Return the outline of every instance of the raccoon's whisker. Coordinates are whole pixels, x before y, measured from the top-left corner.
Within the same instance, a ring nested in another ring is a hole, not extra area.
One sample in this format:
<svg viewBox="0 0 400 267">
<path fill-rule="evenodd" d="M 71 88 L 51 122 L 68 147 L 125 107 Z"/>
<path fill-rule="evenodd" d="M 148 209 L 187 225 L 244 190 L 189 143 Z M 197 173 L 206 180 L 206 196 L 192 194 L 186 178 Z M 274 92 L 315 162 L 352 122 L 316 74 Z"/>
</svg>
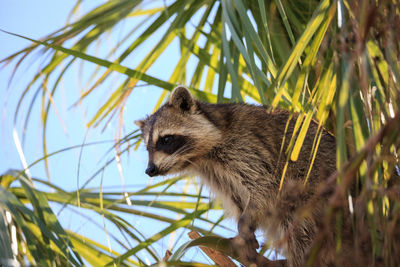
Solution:
<svg viewBox="0 0 400 267">
<path fill-rule="evenodd" d="M 192 142 L 186 144 L 180 148 L 168 157 L 168 161 L 164 162 L 162 166 L 160 166 L 161 169 L 165 169 L 168 170 L 173 167 L 176 163 L 176 158 L 180 155 L 188 151 L 192 148 Z M 200 167 L 194 163 L 188 160 L 185 160 L 197 167 Z"/>
<path fill-rule="evenodd" d="M 176 162 L 173 160 L 171 160 L 185 153 L 191 149 L 191 146 L 189 145 L 184 145 L 168 157 L 170 158 L 170 161 Z"/>
<path fill-rule="evenodd" d="M 188 159 L 184 160 L 189 163 L 198 168 L 200 168 L 200 166 L 192 161 Z"/>
<path fill-rule="evenodd" d="M 160 167 L 161 169 L 165 169 L 168 170 L 173 167 L 173 166 L 176 162 L 176 158 L 177 158 L 179 154 L 175 152 L 176 153 L 171 154 L 168 158 L 168 160 L 163 162 L 163 163 Z"/>
<path fill-rule="evenodd" d="M 178 155 L 187 151 L 190 150 L 192 143 L 193 142 L 188 142 L 190 143 L 187 143 L 180 148 L 172 154 L 174 155 Z"/>
</svg>

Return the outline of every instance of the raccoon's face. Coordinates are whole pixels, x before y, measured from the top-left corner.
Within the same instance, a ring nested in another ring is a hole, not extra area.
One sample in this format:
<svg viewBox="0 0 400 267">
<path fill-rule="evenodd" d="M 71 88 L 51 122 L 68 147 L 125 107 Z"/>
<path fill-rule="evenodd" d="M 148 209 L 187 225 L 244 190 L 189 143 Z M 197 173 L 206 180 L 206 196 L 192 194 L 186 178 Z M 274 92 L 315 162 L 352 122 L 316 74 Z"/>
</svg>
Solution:
<svg viewBox="0 0 400 267">
<path fill-rule="evenodd" d="M 186 171 L 190 168 L 196 168 L 199 161 L 218 142 L 221 136 L 220 132 L 198 109 L 197 102 L 186 88 L 182 87 L 177 87 L 172 93 L 169 101 L 152 115 L 144 120 L 134 121 L 141 129 L 143 138 L 147 148 L 149 157 L 148 166 L 145 173 L 151 176 L 164 175 Z"/>
</svg>

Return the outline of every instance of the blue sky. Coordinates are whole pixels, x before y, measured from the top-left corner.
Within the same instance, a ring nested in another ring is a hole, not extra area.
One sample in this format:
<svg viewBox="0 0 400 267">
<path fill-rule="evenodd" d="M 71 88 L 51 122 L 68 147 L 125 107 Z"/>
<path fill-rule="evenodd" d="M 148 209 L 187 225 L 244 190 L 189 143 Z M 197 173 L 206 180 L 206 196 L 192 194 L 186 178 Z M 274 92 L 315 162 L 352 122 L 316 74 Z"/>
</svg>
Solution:
<svg viewBox="0 0 400 267">
<path fill-rule="evenodd" d="M 75 66 L 68 71 L 54 97 L 57 113 L 54 108 L 50 112 L 47 132 L 48 152 L 53 152 L 68 147 L 88 142 L 111 140 L 108 144 L 86 147 L 82 153 L 82 160 L 79 161 L 80 153 L 79 149 L 61 153 L 49 159 L 51 181 L 67 190 L 75 190 L 107 160 L 113 157 L 113 152 L 106 154 L 113 144 L 117 123 L 113 121 L 102 131 L 103 126 L 87 131 L 86 124 L 104 101 L 114 83 L 118 83 L 121 79 L 120 75 L 102 85 L 100 93 L 91 97 L 82 105 L 72 107 L 86 83 L 95 67 L 93 63 L 83 63 Z M 47 0 L 33 1 L 23 0 L 19 1 L 5 0 L 0 5 L 0 29 L 33 38 L 38 39 L 58 29 L 64 25 L 75 1 L 55 1 Z M 25 61 L 18 69 L 10 86 L 9 81 L 14 65 L 8 65 L 0 69 L 0 101 L 1 105 L 0 152 L 0 174 L 10 169 L 21 169 L 22 165 L 12 136 L 14 124 L 15 109 L 22 92 L 45 59 L 37 54 Z M 158 87 L 144 86 L 135 89 L 129 99 L 124 112 L 124 128 L 126 134 L 137 128 L 132 122 L 151 113 L 161 91 Z M 143 173 L 148 160 L 145 150 L 142 145 L 138 151 L 122 157 L 123 175 L 127 189 L 137 189 L 160 180 L 151 180 Z M 37 101 L 31 113 L 29 125 L 23 149 L 28 165 L 43 156 L 40 114 L 40 101 Z M 95 228 L 82 216 L 74 215 L 67 211 L 60 214 L 60 220 L 64 226 L 106 244 L 106 237 L 102 229 Z M 150 74 L 167 80 L 172 73 L 173 67 L 178 58 L 178 43 L 175 42 L 169 52 L 164 54 L 160 60 L 168 64 L 157 64 L 149 70 Z M 0 41 L 2 48 L 0 52 L 0 60 L 30 44 L 28 41 L 0 32 Z M 105 170 L 103 186 L 122 191 L 122 181 L 115 163 Z M 132 223 L 149 237 L 164 225 L 136 217 Z M 35 88 L 28 95 L 17 118 L 16 128 L 19 137 L 22 141 L 23 125 L 29 103 Z M 30 169 L 33 176 L 46 179 L 45 165 L 41 162 Z M 111 46 L 132 25 L 122 25 L 119 32 L 108 36 Z M 141 60 L 145 53 L 131 56 L 122 64 L 132 67 Z M 161 256 L 168 246 L 170 241 L 166 240 L 159 243 L 155 248 Z M 96 177 L 89 185 L 95 187 L 100 186 L 100 177 Z M 97 224 L 103 224 L 99 216 Z M 83 6 L 89 9 L 90 2 Z M 184 234 L 183 241 L 189 240 Z M 199 252 L 195 250 L 190 257 Z M 192 62 L 188 62 L 189 70 Z M 101 46 L 98 53 L 102 53 Z"/>
<path fill-rule="evenodd" d="M 68 12 L 59 12 L 62 10 L 70 10 L 72 1 L 18 1 L 6 0 L 1 2 L 0 13 L 0 29 L 34 38 L 39 38 L 63 25 L 67 18 Z M 15 82 L 8 88 L 9 79 L 13 69 L 11 65 L 0 69 L 0 89 L 2 113 L 1 131 L 0 170 L 1 174 L 9 168 L 22 168 L 15 148 L 12 141 L 12 126 L 14 110 L 16 106 L 16 100 L 28 78 L 20 72 L 16 77 Z M 2 59 L 23 48 L 31 44 L 28 41 L 0 32 L 0 41 L 2 49 L 0 51 L 0 58 Z M 34 70 L 25 66 L 25 71 L 29 74 L 33 74 Z M 61 10 L 56 12 L 53 10 Z"/>
<path fill-rule="evenodd" d="M 86 133 L 86 124 L 108 96 L 110 84 L 104 84 L 101 93 L 89 98 L 84 105 L 76 107 L 70 107 L 76 102 L 92 71 L 96 66 L 91 63 L 78 64 L 67 72 L 54 98 L 56 109 L 50 111 L 47 134 L 48 152 L 83 143 Z M 23 35 L 34 39 L 38 39 L 62 27 L 66 21 L 74 1 L 6 1 L 0 11 L 0 28 L 7 31 Z M 17 102 L 26 86 L 38 70 L 39 64 L 44 58 L 37 54 L 27 60 L 17 71 L 12 83 L 8 85 L 14 65 L 9 65 L 1 69 L 0 76 L 0 93 L 2 97 L 2 115 L 0 165 L 0 173 L 10 168 L 22 168 L 12 136 L 12 130 L 14 126 L 14 115 Z M 141 118 L 151 112 L 157 99 L 161 92 L 159 88 L 138 87 L 132 94 L 128 102 L 125 112 L 125 134 L 135 129 L 134 120 Z M 29 164 L 42 156 L 42 138 L 40 116 L 40 100 L 32 112 L 24 146 L 24 152 Z M 28 41 L 0 32 L 2 47 L 0 58 L 3 58 L 29 45 Z M 95 129 L 90 129 L 85 140 L 95 141 L 102 140 L 113 140 L 117 124 L 112 121 L 102 133 L 103 125 Z M 69 173 L 71 164 L 63 164 L 64 158 L 78 158 L 78 151 L 71 151 L 51 159 L 50 170 L 55 167 L 60 174 L 60 169 L 68 167 L 64 173 Z M 81 171 L 85 171 L 91 163 L 100 161 L 103 154 L 91 147 L 83 153 L 85 160 L 81 167 Z M 28 93 L 18 117 L 16 126 L 20 139 L 22 139 L 23 125 L 29 103 L 34 93 Z M 33 168 L 33 173 L 40 177 L 45 177 L 42 166 Z M 142 172 L 142 166 L 134 166 L 135 176 L 144 176 Z M 139 156 L 133 155 L 141 164 L 145 164 L 146 159 L 141 151 Z M 75 188 L 77 184 L 62 180 L 64 186 Z M 112 146 L 112 142 L 103 146 L 108 148 Z M 118 77 L 109 82 L 117 82 Z M 52 181 L 59 178 L 51 176 Z M 112 43 L 113 36 L 110 37 Z M 37 88 L 33 88 L 32 92 Z"/>
</svg>

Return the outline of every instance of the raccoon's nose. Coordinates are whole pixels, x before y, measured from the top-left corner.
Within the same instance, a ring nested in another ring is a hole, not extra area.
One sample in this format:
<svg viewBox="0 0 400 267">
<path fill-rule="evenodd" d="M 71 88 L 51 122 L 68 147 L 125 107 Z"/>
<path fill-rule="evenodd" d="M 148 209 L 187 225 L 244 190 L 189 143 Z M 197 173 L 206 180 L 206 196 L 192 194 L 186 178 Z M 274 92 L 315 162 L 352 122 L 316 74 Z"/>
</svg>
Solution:
<svg viewBox="0 0 400 267">
<path fill-rule="evenodd" d="M 148 165 L 148 167 L 145 171 L 146 174 L 152 177 L 153 175 L 154 177 L 157 173 L 158 172 L 157 169 L 156 165 L 153 163 L 152 163 Z"/>
</svg>

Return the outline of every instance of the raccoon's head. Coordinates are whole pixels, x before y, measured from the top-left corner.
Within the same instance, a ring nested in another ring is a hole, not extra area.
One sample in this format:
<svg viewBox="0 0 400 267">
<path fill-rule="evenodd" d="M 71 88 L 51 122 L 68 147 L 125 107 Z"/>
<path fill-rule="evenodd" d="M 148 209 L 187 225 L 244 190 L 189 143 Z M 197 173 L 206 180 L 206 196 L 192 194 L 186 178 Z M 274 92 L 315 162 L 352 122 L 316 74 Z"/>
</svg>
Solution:
<svg viewBox="0 0 400 267">
<path fill-rule="evenodd" d="M 149 160 L 147 168 L 145 172 L 150 176 L 164 175 L 186 171 L 190 168 L 196 167 L 199 160 L 207 154 L 219 141 L 221 137 L 220 131 L 207 118 L 201 111 L 199 107 L 199 103 L 185 87 L 177 87 L 172 92 L 168 103 L 159 108 L 155 113 L 143 120 L 135 121 L 135 124 L 141 128 L 143 138 L 148 151 Z"/>
</svg>

